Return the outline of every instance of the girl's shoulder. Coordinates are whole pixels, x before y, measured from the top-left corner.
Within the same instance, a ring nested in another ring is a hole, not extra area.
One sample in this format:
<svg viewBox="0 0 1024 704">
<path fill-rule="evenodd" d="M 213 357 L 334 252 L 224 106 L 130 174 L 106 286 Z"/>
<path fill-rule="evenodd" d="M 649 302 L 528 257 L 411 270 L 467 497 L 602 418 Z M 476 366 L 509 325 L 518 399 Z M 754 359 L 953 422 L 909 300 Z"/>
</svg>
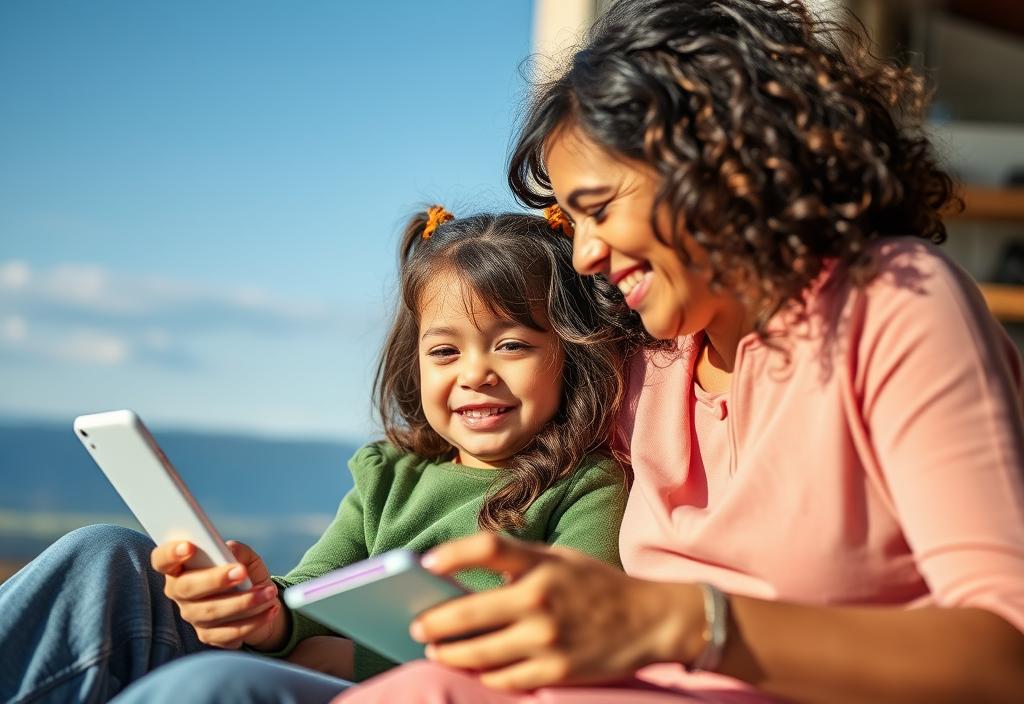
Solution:
<svg viewBox="0 0 1024 704">
<path fill-rule="evenodd" d="M 402 450 L 386 440 L 382 440 L 366 444 L 362 447 L 349 459 L 348 464 L 354 480 L 358 483 L 364 479 L 375 481 L 392 477 L 397 473 L 418 467 L 426 461 L 422 458 L 412 453 Z"/>
<path fill-rule="evenodd" d="M 618 486 L 627 487 L 627 473 L 620 463 L 603 452 L 592 452 L 585 457 L 573 472 L 555 483 L 549 491 L 555 491 L 565 495 L 578 495 L 610 486 Z"/>
</svg>

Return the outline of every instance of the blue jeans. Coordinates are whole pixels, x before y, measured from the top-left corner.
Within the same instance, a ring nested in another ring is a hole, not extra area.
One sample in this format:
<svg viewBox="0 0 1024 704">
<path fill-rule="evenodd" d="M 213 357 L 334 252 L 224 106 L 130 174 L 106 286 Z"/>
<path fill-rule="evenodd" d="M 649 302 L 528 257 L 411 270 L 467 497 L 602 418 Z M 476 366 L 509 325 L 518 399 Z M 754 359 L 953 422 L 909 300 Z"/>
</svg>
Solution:
<svg viewBox="0 0 1024 704">
<path fill-rule="evenodd" d="M 215 650 L 200 642 L 191 625 L 182 619 L 175 604 L 163 594 L 163 576 L 150 569 L 151 540 L 140 533 L 116 526 L 88 526 L 65 535 L 0 587 L 0 702 L 104 702 L 116 697 L 118 704 L 167 701 L 210 702 L 324 702 L 350 685 L 345 681 L 256 655 Z"/>
</svg>

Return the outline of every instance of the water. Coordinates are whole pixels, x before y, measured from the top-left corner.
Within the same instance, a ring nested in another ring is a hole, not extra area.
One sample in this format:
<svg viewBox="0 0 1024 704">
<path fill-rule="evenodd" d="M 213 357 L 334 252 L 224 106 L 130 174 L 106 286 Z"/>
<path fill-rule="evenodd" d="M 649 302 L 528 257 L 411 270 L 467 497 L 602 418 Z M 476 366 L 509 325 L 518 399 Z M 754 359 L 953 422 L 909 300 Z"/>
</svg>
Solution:
<svg viewBox="0 0 1024 704">
<path fill-rule="evenodd" d="M 261 554 L 273 574 L 282 574 L 292 567 L 329 524 L 343 495 L 353 486 L 346 462 L 357 448 L 355 443 L 277 440 L 245 436 L 166 431 L 154 426 L 150 430 L 223 537 L 247 542 Z M 70 418 L 66 425 L 6 421 L 0 424 L 0 562 L 26 562 L 65 532 L 79 526 L 99 522 L 111 522 L 138 527 L 127 508 L 72 433 Z"/>
</svg>

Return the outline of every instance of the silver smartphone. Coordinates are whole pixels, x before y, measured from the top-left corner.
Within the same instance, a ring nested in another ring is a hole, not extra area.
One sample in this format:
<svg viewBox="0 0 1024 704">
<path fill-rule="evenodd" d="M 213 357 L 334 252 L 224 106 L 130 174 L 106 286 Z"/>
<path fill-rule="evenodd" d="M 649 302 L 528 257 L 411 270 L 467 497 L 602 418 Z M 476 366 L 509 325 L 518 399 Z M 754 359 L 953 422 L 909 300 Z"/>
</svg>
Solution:
<svg viewBox="0 0 1024 704">
<path fill-rule="evenodd" d="M 187 541 L 196 546 L 196 553 L 185 565 L 189 568 L 200 568 L 235 563 L 235 558 L 139 417 L 130 409 L 78 416 L 73 425 L 76 435 L 144 529 L 157 544 L 173 541 Z M 248 579 L 237 586 L 237 590 L 249 590 L 252 585 Z"/>
<path fill-rule="evenodd" d="M 410 550 L 397 549 L 333 571 L 321 577 L 292 586 L 284 591 L 283 598 L 288 606 L 397 662 L 406 662 L 424 657 L 424 645 L 413 640 L 409 633 L 412 620 L 422 612 L 441 603 L 468 593 L 466 589 L 452 580 L 434 574 L 422 567 L 418 556 Z"/>
</svg>

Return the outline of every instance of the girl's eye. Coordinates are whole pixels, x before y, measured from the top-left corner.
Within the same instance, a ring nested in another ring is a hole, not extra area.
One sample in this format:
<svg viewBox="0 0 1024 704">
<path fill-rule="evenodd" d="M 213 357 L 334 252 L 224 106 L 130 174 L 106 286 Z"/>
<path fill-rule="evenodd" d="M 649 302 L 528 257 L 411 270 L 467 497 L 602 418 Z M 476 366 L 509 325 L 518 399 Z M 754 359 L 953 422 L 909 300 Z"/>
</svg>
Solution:
<svg viewBox="0 0 1024 704">
<path fill-rule="evenodd" d="M 607 203 L 594 210 L 590 215 L 595 221 L 599 223 L 603 222 L 606 216 Z"/>
<path fill-rule="evenodd" d="M 432 349 L 427 352 L 427 355 L 433 357 L 441 359 L 447 358 L 458 354 L 458 350 L 453 347 L 446 346 L 444 347 L 437 347 Z"/>
<path fill-rule="evenodd" d="M 532 346 L 522 341 L 506 341 L 498 345 L 498 349 L 504 351 L 509 351 L 513 352 L 531 349 Z"/>
</svg>

